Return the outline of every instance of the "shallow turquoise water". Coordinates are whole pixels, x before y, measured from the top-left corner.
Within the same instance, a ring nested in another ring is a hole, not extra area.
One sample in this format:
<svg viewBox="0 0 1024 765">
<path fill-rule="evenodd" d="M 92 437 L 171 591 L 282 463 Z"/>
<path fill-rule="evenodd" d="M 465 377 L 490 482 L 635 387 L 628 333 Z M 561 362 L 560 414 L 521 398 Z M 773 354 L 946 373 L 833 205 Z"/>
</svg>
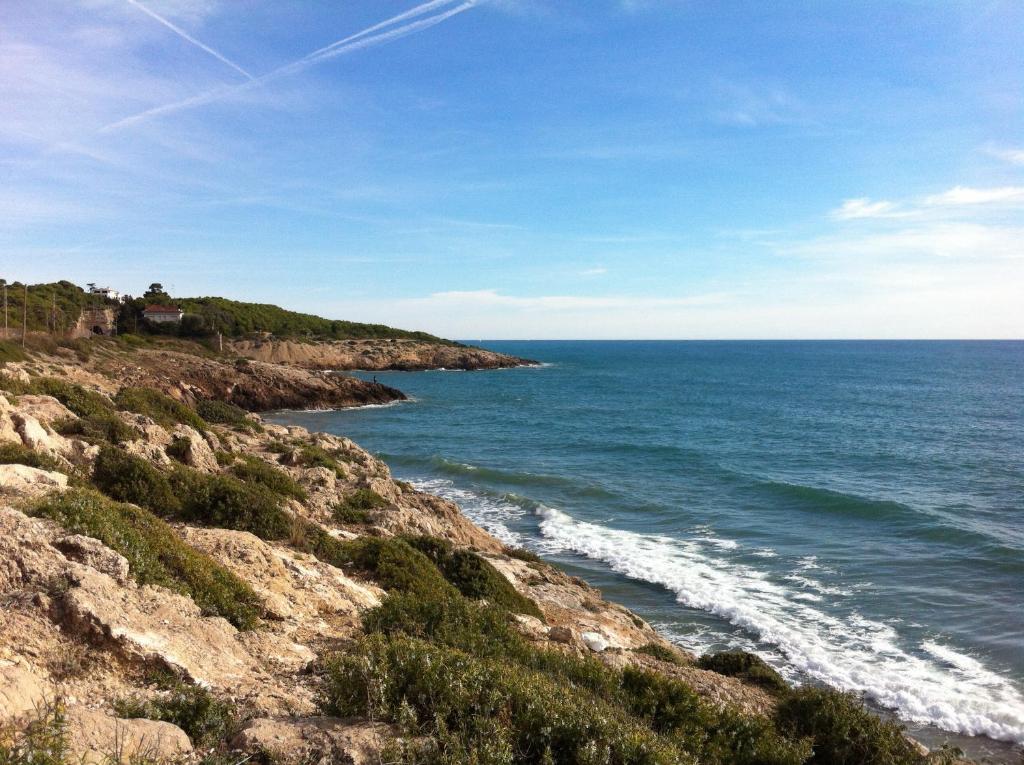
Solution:
<svg viewBox="0 0 1024 765">
<path fill-rule="evenodd" d="M 277 419 L 348 436 L 386 459 L 398 476 L 453 499 L 488 530 L 570 567 L 695 651 L 736 645 L 761 653 L 797 681 L 821 681 L 858 691 L 910 723 L 1024 744 L 1024 342 L 491 342 L 484 346 L 545 362 L 541 368 L 478 372 L 376 373 L 377 379 L 406 391 L 415 401 L 386 408 L 316 413 L 281 413 Z M 1009 749 L 980 742 L 1001 760 Z"/>
</svg>

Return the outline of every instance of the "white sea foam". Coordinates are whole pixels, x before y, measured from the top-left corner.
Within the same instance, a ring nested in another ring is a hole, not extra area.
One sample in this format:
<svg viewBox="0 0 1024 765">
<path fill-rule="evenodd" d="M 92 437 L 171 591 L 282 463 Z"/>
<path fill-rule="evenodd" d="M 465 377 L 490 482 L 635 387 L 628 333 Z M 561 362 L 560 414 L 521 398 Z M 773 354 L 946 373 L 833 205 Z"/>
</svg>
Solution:
<svg viewBox="0 0 1024 765">
<path fill-rule="evenodd" d="M 526 546 L 524 537 L 508 527 L 507 522 L 526 513 L 523 508 L 510 502 L 478 494 L 456 487 L 452 481 L 445 479 L 412 480 L 411 482 L 417 489 L 441 496 L 457 504 L 466 516 L 505 544 L 522 547 Z"/>
<path fill-rule="evenodd" d="M 666 586 L 686 606 L 710 612 L 755 635 L 762 644 L 774 647 L 803 675 L 843 689 L 861 692 L 881 706 L 894 710 L 904 719 L 970 735 L 986 735 L 995 739 L 1024 743 L 1024 694 L 1012 681 L 989 670 L 980 662 L 933 641 L 909 647 L 893 627 L 858 615 L 844 618 L 832 615 L 796 595 L 792 587 L 754 568 L 714 556 L 715 551 L 696 541 L 679 540 L 618 530 L 576 520 L 558 510 L 548 509 L 541 511 L 541 530 L 549 547 L 572 551 L 607 563 L 614 570 L 632 578 Z"/>
</svg>

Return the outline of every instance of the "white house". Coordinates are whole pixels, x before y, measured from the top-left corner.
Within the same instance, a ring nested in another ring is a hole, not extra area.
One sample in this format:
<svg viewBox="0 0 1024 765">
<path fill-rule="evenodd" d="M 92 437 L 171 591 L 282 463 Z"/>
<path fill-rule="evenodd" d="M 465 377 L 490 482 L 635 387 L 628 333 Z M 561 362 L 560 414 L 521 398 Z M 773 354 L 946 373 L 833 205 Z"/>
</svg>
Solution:
<svg viewBox="0 0 1024 765">
<path fill-rule="evenodd" d="M 124 303 L 124 297 L 117 291 L 109 287 L 91 286 L 89 292 L 94 295 L 100 296 L 120 303 Z"/>
<path fill-rule="evenodd" d="M 175 306 L 155 305 L 147 305 L 143 311 L 143 315 L 146 320 L 156 323 L 179 323 L 184 315 L 183 310 Z"/>
</svg>

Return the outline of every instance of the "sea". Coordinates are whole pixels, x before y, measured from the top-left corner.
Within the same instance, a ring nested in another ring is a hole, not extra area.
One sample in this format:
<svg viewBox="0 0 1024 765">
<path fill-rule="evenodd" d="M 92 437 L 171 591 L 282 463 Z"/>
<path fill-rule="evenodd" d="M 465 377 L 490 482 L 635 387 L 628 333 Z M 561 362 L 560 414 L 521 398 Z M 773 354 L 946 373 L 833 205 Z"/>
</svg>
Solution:
<svg viewBox="0 0 1024 765">
<path fill-rule="evenodd" d="M 489 349 L 537 360 L 537 367 L 475 372 L 357 373 L 406 391 L 411 401 L 390 406 L 326 412 L 280 412 L 270 419 L 350 437 L 386 461 L 397 477 L 456 502 L 469 517 L 510 545 L 526 547 L 602 589 L 607 598 L 630 607 L 682 647 L 697 652 L 739 648 L 760 654 L 793 682 L 825 684 L 861 694 L 874 709 L 905 722 L 909 732 L 933 747 L 946 741 L 991 762 L 1018 762 L 1024 739 L 1024 342 L 898 341 L 701 342 L 695 341 L 475 341 Z"/>
</svg>

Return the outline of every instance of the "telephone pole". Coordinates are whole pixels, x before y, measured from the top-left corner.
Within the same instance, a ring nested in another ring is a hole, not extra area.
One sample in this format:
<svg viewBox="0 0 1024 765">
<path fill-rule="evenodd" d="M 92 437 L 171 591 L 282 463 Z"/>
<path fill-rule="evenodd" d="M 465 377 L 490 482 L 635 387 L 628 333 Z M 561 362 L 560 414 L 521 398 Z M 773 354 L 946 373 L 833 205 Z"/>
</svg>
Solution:
<svg viewBox="0 0 1024 765">
<path fill-rule="evenodd" d="M 7 282 L 4 279 L 3 288 L 3 297 L 4 319 L 4 339 L 7 339 L 9 335 L 8 318 Z"/>
<path fill-rule="evenodd" d="M 24 285 L 23 312 L 23 321 L 22 344 L 23 350 L 26 346 L 27 330 L 28 302 L 28 287 L 27 282 Z"/>
</svg>

